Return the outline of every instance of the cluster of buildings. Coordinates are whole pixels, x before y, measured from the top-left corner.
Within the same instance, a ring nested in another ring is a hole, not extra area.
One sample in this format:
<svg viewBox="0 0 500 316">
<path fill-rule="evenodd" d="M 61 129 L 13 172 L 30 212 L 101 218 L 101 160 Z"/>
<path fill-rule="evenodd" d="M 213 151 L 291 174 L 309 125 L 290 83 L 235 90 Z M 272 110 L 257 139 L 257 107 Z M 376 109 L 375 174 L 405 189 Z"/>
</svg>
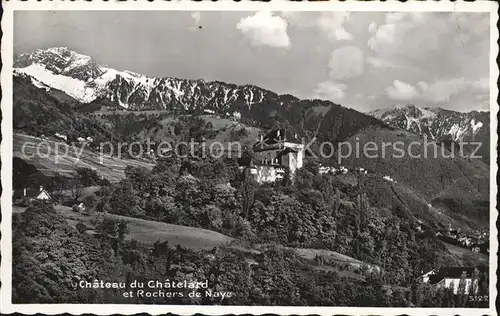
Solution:
<svg viewBox="0 0 500 316">
<path fill-rule="evenodd" d="M 460 229 L 452 229 L 450 224 L 447 231 L 441 231 L 436 233 L 436 237 L 445 242 L 458 246 L 469 249 L 474 252 L 486 254 L 489 254 L 489 239 L 488 235 L 484 232 L 475 232 L 466 234 L 460 231 Z"/>
<path fill-rule="evenodd" d="M 360 168 L 362 167 L 352 169 L 350 170 L 347 168 L 343 166 L 338 167 L 338 168 L 331 166 L 326 166 L 320 165 L 319 170 L 319 174 L 346 174 L 350 172 L 361 174 L 366 174 L 369 172 L 364 168 Z"/>
<path fill-rule="evenodd" d="M 85 137 L 78 137 L 77 140 L 79 143 L 92 143 L 94 141 L 92 137 L 88 136 L 90 137 L 83 138 Z"/>
<path fill-rule="evenodd" d="M 477 268 L 473 267 L 445 267 L 438 269 L 433 269 L 420 276 L 420 281 L 424 283 L 429 284 L 437 288 L 441 288 L 452 289 L 454 294 L 477 294 L 480 274 L 481 271 Z"/>
<path fill-rule="evenodd" d="M 25 207 L 32 205 L 36 201 L 57 202 L 58 200 L 53 196 L 41 185 L 37 188 L 26 188 L 13 190 L 13 205 L 17 205 Z M 66 206 L 71 206 L 73 211 L 78 212 L 82 212 L 86 210 L 86 208 L 83 202 L 71 199 L 62 204 Z"/>
<path fill-rule="evenodd" d="M 95 140 L 92 139 L 94 138 L 89 136 L 87 137 L 78 137 L 77 140 L 80 143 L 91 143 Z M 57 133 L 56 132 L 54 136 L 59 139 L 64 140 L 66 143 L 68 140 L 68 136 L 63 134 Z M 42 135 L 42 138 L 46 136 L 44 135 Z"/>
<path fill-rule="evenodd" d="M 223 117 L 231 119 L 237 121 L 241 120 L 241 113 L 237 111 L 235 111 L 231 113 L 227 112 L 223 115 Z M 204 109 L 203 112 L 203 114 L 210 115 L 215 115 L 216 113 L 214 110 L 210 109 Z"/>
</svg>

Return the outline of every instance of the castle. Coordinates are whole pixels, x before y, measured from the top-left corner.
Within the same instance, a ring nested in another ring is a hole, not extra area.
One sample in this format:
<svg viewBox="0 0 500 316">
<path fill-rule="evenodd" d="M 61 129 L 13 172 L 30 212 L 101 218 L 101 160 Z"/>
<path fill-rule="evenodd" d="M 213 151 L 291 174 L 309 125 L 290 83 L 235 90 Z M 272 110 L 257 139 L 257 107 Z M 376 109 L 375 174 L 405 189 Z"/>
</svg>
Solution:
<svg viewBox="0 0 500 316">
<path fill-rule="evenodd" d="M 270 132 L 258 142 L 253 147 L 254 154 L 251 171 L 258 183 L 269 183 L 284 179 L 287 171 L 292 181 L 297 170 L 303 166 L 304 152 L 304 146 L 297 138 L 297 136 L 289 133 L 284 129 L 278 129 Z"/>
</svg>

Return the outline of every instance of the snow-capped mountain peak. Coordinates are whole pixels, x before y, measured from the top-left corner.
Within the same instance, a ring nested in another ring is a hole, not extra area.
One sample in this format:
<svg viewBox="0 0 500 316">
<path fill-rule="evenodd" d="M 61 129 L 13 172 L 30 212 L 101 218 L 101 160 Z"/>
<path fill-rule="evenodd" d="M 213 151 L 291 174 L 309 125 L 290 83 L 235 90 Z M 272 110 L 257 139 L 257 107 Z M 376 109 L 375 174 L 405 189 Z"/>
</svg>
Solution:
<svg viewBox="0 0 500 316">
<path fill-rule="evenodd" d="M 484 126 L 489 125 L 489 113 L 473 111 L 466 113 L 459 112 L 443 109 L 439 107 L 420 107 L 410 104 L 406 105 L 397 105 L 391 108 L 374 110 L 374 111 L 367 113 L 383 121 L 389 125 L 405 129 L 421 135 L 426 135 L 429 139 L 436 140 L 446 137 L 454 141 L 458 141 L 465 138 L 473 138 L 484 129 Z"/>
<path fill-rule="evenodd" d="M 242 104 L 249 109 L 255 104 L 263 102 L 268 96 L 277 96 L 273 93 L 252 85 L 238 86 L 217 81 L 207 82 L 201 79 L 195 80 L 188 80 L 169 77 L 153 78 L 127 70 L 121 71 L 99 65 L 91 57 L 77 53 L 64 47 L 55 47 L 20 55 L 14 62 L 15 74 L 28 76 L 39 85 L 63 91 L 77 100 L 87 104 L 97 99 L 105 98 L 124 108 L 133 110 L 152 109 L 182 109 L 205 108 L 225 112 L 236 103 Z"/>
<path fill-rule="evenodd" d="M 26 68 L 33 64 L 39 65 L 56 75 L 61 75 L 79 80 L 86 81 L 99 77 L 103 72 L 100 66 L 89 56 L 77 53 L 65 47 L 56 47 L 43 50 L 39 49 L 32 53 L 23 54 L 14 60 L 14 68 Z"/>
</svg>

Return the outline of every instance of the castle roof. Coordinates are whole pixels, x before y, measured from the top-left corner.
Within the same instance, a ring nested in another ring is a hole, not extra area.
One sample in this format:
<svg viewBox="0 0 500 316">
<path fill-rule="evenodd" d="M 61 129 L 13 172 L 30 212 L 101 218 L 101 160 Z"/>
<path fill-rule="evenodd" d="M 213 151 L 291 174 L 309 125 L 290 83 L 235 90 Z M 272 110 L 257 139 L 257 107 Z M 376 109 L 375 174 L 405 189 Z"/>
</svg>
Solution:
<svg viewBox="0 0 500 316">
<path fill-rule="evenodd" d="M 452 278 L 453 279 L 459 279 L 463 276 L 462 275 L 466 277 L 467 278 L 472 278 L 473 275 L 475 270 L 478 269 L 477 272 L 481 271 L 480 270 L 480 269 L 473 267 L 444 267 L 446 268 L 441 268 L 433 275 L 431 275 L 429 279 L 431 284 L 437 283 L 442 280 L 446 278 L 448 279 Z"/>
<path fill-rule="evenodd" d="M 269 146 L 278 144 L 281 142 L 287 142 L 296 143 L 300 144 L 301 142 L 293 132 L 287 129 L 276 129 L 271 131 L 255 144 L 254 147 L 261 145 L 265 145 Z"/>
</svg>

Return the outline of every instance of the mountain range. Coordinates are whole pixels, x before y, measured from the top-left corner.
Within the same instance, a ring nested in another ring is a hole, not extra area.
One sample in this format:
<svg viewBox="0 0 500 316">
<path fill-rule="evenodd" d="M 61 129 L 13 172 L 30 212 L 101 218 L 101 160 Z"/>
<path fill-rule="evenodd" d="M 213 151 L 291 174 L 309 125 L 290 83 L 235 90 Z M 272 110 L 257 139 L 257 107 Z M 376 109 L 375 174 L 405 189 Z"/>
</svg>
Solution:
<svg viewBox="0 0 500 316">
<path fill-rule="evenodd" d="M 81 108 L 90 108 L 97 110 L 104 108 L 134 110 L 165 110 L 175 114 L 201 113 L 206 112 L 228 115 L 240 118 L 243 122 L 267 128 L 282 127 L 288 128 L 301 135 L 319 137 L 337 141 L 348 137 L 355 130 L 368 125 L 386 125 L 379 120 L 370 116 L 328 101 L 316 100 L 301 100 L 289 94 L 280 95 L 253 85 L 237 85 L 216 81 L 208 82 L 201 79 L 195 80 L 181 79 L 168 77 L 156 78 L 147 77 L 130 71 L 119 71 L 99 65 L 91 57 L 80 54 L 63 47 L 56 47 L 19 55 L 14 62 L 14 76 L 29 79 L 34 86 L 44 89 L 51 94 L 63 95 L 65 99 L 72 99 L 79 103 Z M 344 122 L 347 124 L 335 124 L 334 120 Z"/>
<path fill-rule="evenodd" d="M 341 140 L 350 136 L 350 131 L 341 131 L 342 125 L 332 131 L 331 126 L 321 126 L 317 120 L 320 116 L 326 118 L 324 125 L 328 125 L 332 116 L 343 116 L 350 109 L 343 108 L 331 102 L 316 100 L 302 100 L 290 95 L 280 95 L 253 85 L 238 85 L 217 81 L 192 80 L 167 77 L 157 78 L 149 77 L 129 71 L 120 71 L 100 65 L 89 56 L 83 55 L 63 47 L 54 47 L 20 55 L 14 61 L 14 75 L 29 77 L 34 85 L 49 91 L 65 95 L 94 109 L 108 108 L 134 110 L 166 110 L 175 113 L 199 113 L 205 111 L 218 114 L 235 115 L 247 122 L 268 127 L 273 127 L 284 120 L 276 117 L 284 116 L 291 124 L 295 132 L 312 134 L 307 122 L 312 120 L 313 129 L 319 138 Z M 484 144 L 477 154 L 482 156 L 485 162 L 489 162 L 489 112 L 474 111 L 465 113 L 448 110 L 437 107 L 420 107 L 410 104 L 384 109 L 380 109 L 366 113 L 379 120 L 374 120 L 351 113 L 345 117 L 353 116 L 362 120 L 362 124 L 351 123 L 362 127 L 366 123 L 378 125 L 382 122 L 390 126 L 407 130 L 432 140 L 441 142 L 478 141 Z M 293 122 L 298 114 L 301 122 Z"/>
<path fill-rule="evenodd" d="M 216 81 L 208 82 L 201 79 L 195 80 L 178 79 L 169 77 L 157 78 L 149 77 L 129 71 L 119 71 L 99 65 L 91 57 L 80 54 L 63 47 L 56 47 L 20 55 L 14 62 L 15 73 L 28 75 L 32 77 L 34 84 L 42 87 L 60 90 L 79 101 L 85 103 L 101 99 L 106 99 L 123 108 L 131 110 L 193 110 L 199 108 L 221 111 L 229 110 L 237 101 L 249 109 L 254 104 L 263 102 L 267 98 L 277 98 L 276 94 L 252 85 L 239 86 Z"/>
<path fill-rule="evenodd" d="M 99 141 L 106 141 L 110 137 L 123 140 L 136 139 L 142 135 L 164 135 L 166 131 L 187 124 L 177 118 L 183 114 L 211 113 L 231 118 L 242 129 L 249 128 L 263 130 L 285 127 L 289 132 L 308 138 L 317 137 L 318 141 L 340 142 L 345 141 L 356 143 L 402 141 L 406 143 L 422 141 L 422 134 L 433 140 L 447 142 L 446 149 L 450 150 L 454 143 L 462 139 L 486 142 L 484 157 L 489 157 L 489 113 L 481 112 L 462 113 L 436 108 L 421 108 L 412 105 L 364 113 L 324 100 L 303 100 L 287 94 L 281 95 L 253 85 L 237 85 L 216 81 L 192 80 L 167 77 L 153 78 L 127 71 L 120 71 L 99 65 L 91 57 L 79 54 L 66 48 L 51 48 L 20 55 L 14 62 L 14 128 L 30 135 L 64 133 L 72 140 L 80 136 L 92 136 Z M 373 195 L 371 202 L 390 209 L 400 204 L 408 212 L 430 221 L 437 218 L 437 222 L 450 221 L 464 226 L 483 227 L 488 225 L 489 175 L 487 160 L 471 160 L 460 158 L 413 159 L 357 158 L 352 156 L 342 162 L 346 167 L 364 167 L 377 174 L 399 180 L 394 183 L 366 182 L 381 192 Z M 162 110 L 168 117 L 139 119 L 139 115 L 105 116 L 94 117 L 86 112 L 102 109 L 128 110 L 131 114 L 143 110 Z M 214 117 L 209 132 L 216 137 L 228 132 Z"/>
<path fill-rule="evenodd" d="M 425 136 L 430 140 L 448 143 L 452 142 L 457 143 L 461 141 L 466 142 L 480 142 L 483 144 L 475 155 L 480 155 L 487 163 L 489 159 L 490 112 L 481 111 L 474 111 L 463 113 L 445 109 L 438 107 L 420 107 L 410 104 L 406 105 L 397 105 L 391 108 L 384 109 L 380 109 L 366 113 L 381 120 L 391 126 L 401 128 L 412 132 L 418 135 Z"/>
</svg>

